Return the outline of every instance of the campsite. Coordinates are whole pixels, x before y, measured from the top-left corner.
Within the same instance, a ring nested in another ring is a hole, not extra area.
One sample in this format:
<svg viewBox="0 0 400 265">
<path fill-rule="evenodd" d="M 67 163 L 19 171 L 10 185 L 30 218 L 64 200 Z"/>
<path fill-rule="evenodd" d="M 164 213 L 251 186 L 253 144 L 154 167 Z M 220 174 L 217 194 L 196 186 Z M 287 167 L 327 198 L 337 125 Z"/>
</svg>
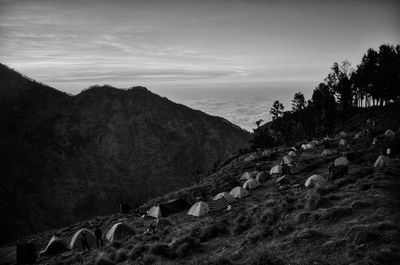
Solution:
<svg viewBox="0 0 400 265">
<path fill-rule="evenodd" d="M 295 153 L 284 181 L 276 181 L 282 177 L 282 171 L 270 171 L 274 166 L 280 165 L 292 148 L 281 146 L 276 149 L 274 159 L 253 153 L 239 155 L 198 184 L 163 196 L 150 201 L 128 214 L 116 214 L 109 216 L 99 217 L 58 230 L 35 235 L 20 242 L 33 242 L 42 250 L 54 233 L 67 244 L 77 229 L 101 226 L 105 235 L 106 245 L 89 251 L 62 249 L 57 255 L 39 257 L 40 263 L 69 264 L 94 263 L 101 264 L 289 264 L 285 261 L 295 260 L 300 264 L 396 264 L 400 230 L 397 220 L 398 195 L 400 168 L 400 155 L 382 158 L 382 148 L 389 146 L 395 151 L 400 145 L 398 136 L 386 138 L 383 131 L 378 137 L 380 141 L 375 145 L 371 145 L 371 136 L 360 137 L 353 141 L 346 153 L 336 152 L 320 156 L 325 147 L 322 143 Z M 330 138 L 331 150 L 340 150 L 339 138 Z M 338 173 L 328 171 L 331 166 L 346 167 L 346 172 Z M 125 227 L 117 238 L 114 232 L 121 223 Z M 259 172 L 265 172 L 263 182 L 255 179 Z M 255 188 L 244 184 L 249 181 L 257 183 Z M 203 194 L 202 198 L 194 198 L 192 194 Z M 347 131 L 351 139 L 356 132 Z"/>
</svg>

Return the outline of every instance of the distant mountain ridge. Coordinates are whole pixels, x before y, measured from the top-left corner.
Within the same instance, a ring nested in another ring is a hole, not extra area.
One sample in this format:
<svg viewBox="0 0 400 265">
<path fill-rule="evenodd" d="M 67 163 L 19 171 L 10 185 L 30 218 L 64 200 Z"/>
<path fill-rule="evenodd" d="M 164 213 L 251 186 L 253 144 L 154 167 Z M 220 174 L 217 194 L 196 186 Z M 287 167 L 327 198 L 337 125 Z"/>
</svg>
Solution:
<svg viewBox="0 0 400 265">
<path fill-rule="evenodd" d="M 228 156 L 244 146 L 250 139 L 250 134 L 239 127 L 220 117 L 214 117 L 163 98 L 142 87 L 135 87 L 127 90 L 117 89 L 110 86 L 94 86 L 74 96 L 69 95 L 25 77 L 4 65 L 0 65 L 0 161 L 3 161 L 0 184 L 1 212 L 1 226 L 11 228 L 1 230 L 2 243 L 33 233 L 79 221 L 89 217 L 117 212 L 119 202 L 126 201 L 136 206 L 148 199 L 194 182 L 194 177 L 189 173 L 198 169 L 204 172 L 218 159 Z"/>
</svg>

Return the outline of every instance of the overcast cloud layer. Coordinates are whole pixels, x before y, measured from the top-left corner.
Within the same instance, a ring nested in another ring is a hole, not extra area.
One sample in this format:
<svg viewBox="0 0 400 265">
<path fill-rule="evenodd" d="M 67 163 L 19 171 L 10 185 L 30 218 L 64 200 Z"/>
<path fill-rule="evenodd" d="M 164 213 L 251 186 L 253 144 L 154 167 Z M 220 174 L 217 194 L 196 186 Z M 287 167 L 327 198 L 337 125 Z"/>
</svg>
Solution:
<svg viewBox="0 0 400 265">
<path fill-rule="evenodd" d="M 308 94 L 327 74 L 332 63 L 346 59 L 356 64 L 369 47 L 377 48 L 382 43 L 400 44 L 399 21 L 400 8 L 397 1 L 287 1 L 267 1 L 222 0 L 218 1 L 172 0 L 167 1 L 107 0 L 66 1 L 56 0 L 0 0 L 0 61 L 35 79 L 67 92 L 75 94 L 93 84 L 110 84 L 118 87 L 145 86 L 159 94 L 192 102 L 194 106 L 206 111 L 213 111 L 229 104 L 235 106 L 233 113 L 242 108 L 238 96 L 232 97 L 230 90 L 241 91 L 247 98 L 260 97 L 260 88 L 268 98 L 269 89 L 275 89 L 290 82 L 294 91 L 308 83 Z M 213 90 L 217 93 L 225 93 L 225 102 L 210 101 L 206 108 L 197 96 L 203 92 L 213 98 Z M 251 119 L 261 117 L 261 106 L 257 106 L 258 112 L 246 111 Z M 224 117 L 229 116 L 243 126 L 242 118 L 238 119 L 228 112 Z M 286 101 L 293 95 L 282 93 Z M 269 97 L 265 102 L 272 102 L 274 98 Z M 256 87 L 258 95 L 251 95 Z"/>
</svg>

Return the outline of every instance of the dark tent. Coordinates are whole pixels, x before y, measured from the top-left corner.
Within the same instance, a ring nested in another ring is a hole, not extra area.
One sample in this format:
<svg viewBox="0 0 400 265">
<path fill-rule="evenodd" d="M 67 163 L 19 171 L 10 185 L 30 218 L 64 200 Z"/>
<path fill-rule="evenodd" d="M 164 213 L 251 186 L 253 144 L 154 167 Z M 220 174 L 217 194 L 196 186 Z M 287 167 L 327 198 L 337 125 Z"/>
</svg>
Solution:
<svg viewBox="0 0 400 265">
<path fill-rule="evenodd" d="M 188 209 L 191 207 L 188 202 L 187 202 L 181 198 L 177 198 L 179 199 L 174 199 L 163 203 L 159 205 L 159 207 L 161 211 L 163 217 L 165 217 L 171 214 L 183 211 Z"/>
<path fill-rule="evenodd" d="M 61 239 L 53 236 L 44 250 L 40 252 L 41 256 L 52 256 L 69 250 L 66 243 Z"/>
</svg>

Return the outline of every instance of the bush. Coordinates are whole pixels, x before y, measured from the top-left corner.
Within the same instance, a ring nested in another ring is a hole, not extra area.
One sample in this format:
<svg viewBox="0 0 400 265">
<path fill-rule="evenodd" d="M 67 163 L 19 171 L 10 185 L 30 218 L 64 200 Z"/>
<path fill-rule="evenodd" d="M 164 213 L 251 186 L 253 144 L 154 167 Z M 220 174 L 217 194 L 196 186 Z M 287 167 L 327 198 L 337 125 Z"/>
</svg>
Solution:
<svg viewBox="0 0 400 265">
<path fill-rule="evenodd" d="M 252 220 L 248 217 L 242 214 L 240 216 L 236 218 L 234 222 L 235 226 L 233 232 L 234 230 L 235 235 L 239 235 L 250 228 L 252 224 Z"/>
<path fill-rule="evenodd" d="M 218 224 L 214 224 L 208 225 L 205 229 L 200 232 L 199 238 L 201 242 L 206 242 L 213 238 L 226 234 L 228 232 L 227 227 L 219 223 Z"/>
<path fill-rule="evenodd" d="M 201 246 L 199 240 L 193 236 L 189 235 L 190 236 L 183 236 L 174 240 L 171 244 L 171 249 L 176 256 L 178 257 L 182 257 L 197 250 Z"/>
<path fill-rule="evenodd" d="M 135 245 L 131 250 L 128 255 L 131 260 L 134 260 L 138 258 L 145 252 L 150 248 L 146 245 Z"/>
<path fill-rule="evenodd" d="M 124 261 L 128 259 L 128 254 L 126 249 L 119 249 L 115 252 L 114 261 L 117 263 L 119 263 Z"/>
<path fill-rule="evenodd" d="M 149 252 L 154 255 L 163 257 L 167 258 L 171 258 L 173 255 L 169 246 L 170 245 L 160 243 L 156 243 L 152 245 L 151 244 Z"/>
<path fill-rule="evenodd" d="M 353 208 L 346 206 L 343 207 L 337 206 L 334 207 L 328 208 L 325 213 L 322 217 L 322 219 L 331 221 L 335 221 L 339 220 L 342 217 L 351 213 Z"/>
</svg>

